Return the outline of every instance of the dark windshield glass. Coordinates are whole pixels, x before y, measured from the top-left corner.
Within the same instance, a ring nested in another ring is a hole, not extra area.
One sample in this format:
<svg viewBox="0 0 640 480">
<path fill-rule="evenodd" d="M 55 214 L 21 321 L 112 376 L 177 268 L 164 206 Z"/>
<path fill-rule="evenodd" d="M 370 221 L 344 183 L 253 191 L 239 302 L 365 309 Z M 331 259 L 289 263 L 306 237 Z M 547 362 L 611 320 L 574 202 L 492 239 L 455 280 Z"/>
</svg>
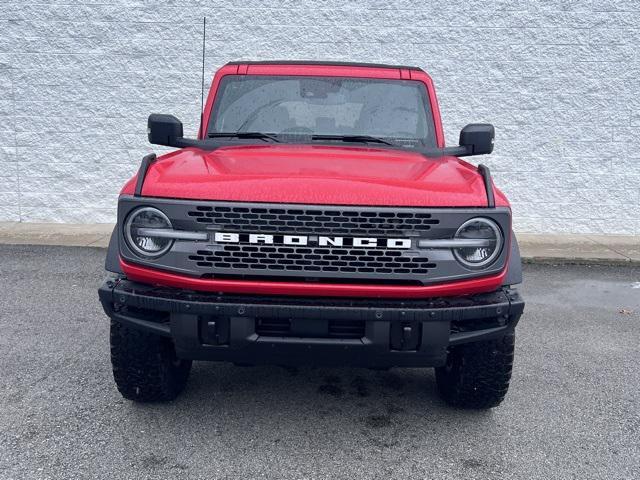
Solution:
<svg viewBox="0 0 640 480">
<path fill-rule="evenodd" d="M 349 136 L 372 136 L 408 146 L 435 146 L 432 117 L 425 86 L 418 81 L 331 77 L 231 75 L 223 78 L 217 95 L 209 124 L 209 133 L 234 132 L 259 132 L 286 136 L 293 139 L 298 135 L 305 137 L 316 135 Z"/>
</svg>

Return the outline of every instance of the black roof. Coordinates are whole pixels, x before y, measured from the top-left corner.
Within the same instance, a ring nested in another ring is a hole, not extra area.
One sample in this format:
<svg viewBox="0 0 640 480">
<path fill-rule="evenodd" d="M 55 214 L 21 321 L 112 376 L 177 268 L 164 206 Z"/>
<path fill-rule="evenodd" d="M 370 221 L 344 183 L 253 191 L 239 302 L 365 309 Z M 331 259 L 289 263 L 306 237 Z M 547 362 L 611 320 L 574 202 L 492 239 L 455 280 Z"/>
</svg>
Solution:
<svg viewBox="0 0 640 480">
<path fill-rule="evenodd" d="M 270 60 L 268 61 L 236 61 L 228 62 L 227 65 L 237 65 L 241 64 L 252 65 L 316 65 L 339 66 L 369 67 L 380 68 L 405 69 L 416 70 L 421 70 L 421 68 L 413 66 L 381 64 L 373 63 L 354 62 L 332 61 L 300 60 Z"/>
</svg>

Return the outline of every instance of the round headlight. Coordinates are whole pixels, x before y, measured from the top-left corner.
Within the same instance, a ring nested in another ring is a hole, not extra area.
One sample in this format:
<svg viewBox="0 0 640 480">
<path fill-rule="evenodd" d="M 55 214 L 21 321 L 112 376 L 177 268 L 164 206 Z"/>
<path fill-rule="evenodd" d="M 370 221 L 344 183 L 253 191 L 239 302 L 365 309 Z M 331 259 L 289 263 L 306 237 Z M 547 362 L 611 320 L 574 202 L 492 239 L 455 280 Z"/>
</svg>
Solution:
<svg viewBox="0 0 640 480">
<path fill-rule="evenodd" d="M 148 233 L 145 234 L 144 229 L 171 229 L 172 226 L 167 216 L 161 211 L 152 207 L 143 207 L 135 210 L 129 214 L 124 227 L 124 231 L 125 237 L 130 248 L 137 254 L 144 257 L 157 257 L 162 255 L 170 249 L 173 243 L 173 239 L 149 235 Z"/>
<path fill-rule="evenodd" d="M 454 239 L 469 240 L 469 246 L 455 248 L 453 252 L 458 261 L 468 268 L 481 268 L 487 266 L 495 260 L 500 253 L 503 242 L 501 231 L 499 227 L 494 221 L 484 218 L 477 217 L 466 221 L 457 231 Z"/>
</svg>

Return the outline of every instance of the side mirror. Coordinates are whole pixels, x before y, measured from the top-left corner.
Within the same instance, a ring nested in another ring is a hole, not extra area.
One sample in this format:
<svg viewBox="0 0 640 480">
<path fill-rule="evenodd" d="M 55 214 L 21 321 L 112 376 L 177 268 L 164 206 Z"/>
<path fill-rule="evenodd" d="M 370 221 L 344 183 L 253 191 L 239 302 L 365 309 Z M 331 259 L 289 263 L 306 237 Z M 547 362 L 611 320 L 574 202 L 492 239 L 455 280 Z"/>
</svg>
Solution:
<svg viewBox="0 0 640 480">
<path fill-rule="evenodd" d="M 476 155 L 489 154 L 493 151 L 495 131 L 494 127 L 490 124 L 470 124 L 461 129 L 459 140 L 459 145 L 467 149 L 467 155 Z"/>
<path fill-rule="evenodd" d="M 148 139 L 150 143 L 160 145 L 176 147 L 182 146 L 180 141 L 183 137 L 183 126 L 179 119 L 172 115 L 164 114 L 151 114 L 148 118 L 148 123 L 147 127 Z"/>
</svg>

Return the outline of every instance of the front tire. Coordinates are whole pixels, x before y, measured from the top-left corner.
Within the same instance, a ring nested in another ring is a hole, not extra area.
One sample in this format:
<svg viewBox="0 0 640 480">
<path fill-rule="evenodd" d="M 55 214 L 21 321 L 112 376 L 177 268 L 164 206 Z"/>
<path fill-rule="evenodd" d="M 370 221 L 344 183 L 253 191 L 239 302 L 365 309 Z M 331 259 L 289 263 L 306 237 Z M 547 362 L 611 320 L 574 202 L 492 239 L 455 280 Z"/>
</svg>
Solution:
<svg viewBox="0 0 640 480">
<path fill-rule="evenodd" d="M 167 401 L 175 399 L 184 389 L 189 376 L 192 361 L 177 358 L 173 344 L 170 339 L 127 327 L 118 322 L 111 321 L 110 341 L 111 347 L 111 358 L 114 379 L 118 389 L 124 398 L 139 402 L 148 402 Z"/>
<path fill-rule="evenodd" d="M 512 369 L 514 355 L 515 333 L 511 332 L 499 339 L 466 344 L 461 345 L 450 348 L 447 360 L 447 364 L 443 367 L 436 368 L 436 382 L 441 397 L 450 405 L 461 408 L 478 409 L 487 409 L 498 406 L 503 400 L 508 390 Z"/>
</svg>

